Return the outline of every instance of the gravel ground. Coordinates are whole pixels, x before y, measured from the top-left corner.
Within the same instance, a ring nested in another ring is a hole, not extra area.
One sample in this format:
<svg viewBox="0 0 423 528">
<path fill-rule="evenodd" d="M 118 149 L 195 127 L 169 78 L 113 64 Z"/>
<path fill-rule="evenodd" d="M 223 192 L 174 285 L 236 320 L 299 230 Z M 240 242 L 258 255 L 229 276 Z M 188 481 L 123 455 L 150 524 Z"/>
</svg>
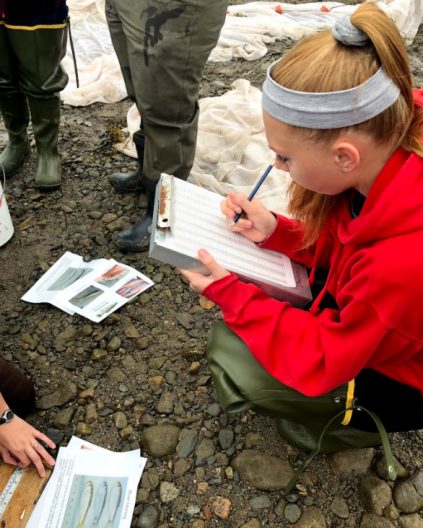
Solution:
<svg viewBox="0 0 423 528">
<path fill-rule="evenodd" d="M 132 256 L 121 254 L 113 244 L 113 234 L 136 220 L 145 206 L 145 198 L 114 193 L 106 178 L 114 170 L 129 169 L 135 164 L 112 149 L 118 130 L 124 126 L 129 101 L 108 105 L 96 104 L 86 108 L 64 107 L 60 141 L 65 179 L 61 190 L 46 194 L 34 189 L 35 153 L 8 183 L 8 201 L 15 227 L 15 236 L 0 252 L 2 309 L 0 315 L 1 355 L 16 362 L 36 383 L 39 410 L 29 420 L 42 430 L 52 429 L 63 434 L 62 446 L 75 434 L 106 448 L 121 451 L 140 447 L 148 462 L 139 488 L 133 526 L 139 528 L 202 527 L 220 526 L 249 528 L 294 526 L 301 528 L 347 527 L 374 528 L 423 528 L 423 432 L 393 435 L 392 442 L 401 477 L 395 486 L 385 479 L 380 449 L 357 450 L 330 456 L 318 456 L 305 473 L 295 491 L 285 500 L 281 493 L 299 452 L 278 437 L 273 420 L 248 413 L 234 417 L 223 414 L 218 404 L 204 357 L 206 337 L 211 324 L 220 317 L 217 309 L 188 289 L 179 275 L 170 267 L 148 259 L 147 252 Z M 157 285 L 97 325 L 77 316 L 71 317 L 49 305 L 31 305 L 20 301 L 20 296 L 67 250 L 89 259 L 103 257 L 125 262 L 151 277 Z M 264 59 L 255 62 L 235 61 L 228 64 L 207 64 L 201 88 L 201 97 L 222 95 L 236 78 L 246 78 L 260 87 L 267 65 L 293 44 L 289 40 L 272 45 Z M 417 86 L 423 86 L 423 34 L 422 30 L 409 50 Z M 5 134 L 0 128 L 0 145 L 5 143 Z"/>
</svg>

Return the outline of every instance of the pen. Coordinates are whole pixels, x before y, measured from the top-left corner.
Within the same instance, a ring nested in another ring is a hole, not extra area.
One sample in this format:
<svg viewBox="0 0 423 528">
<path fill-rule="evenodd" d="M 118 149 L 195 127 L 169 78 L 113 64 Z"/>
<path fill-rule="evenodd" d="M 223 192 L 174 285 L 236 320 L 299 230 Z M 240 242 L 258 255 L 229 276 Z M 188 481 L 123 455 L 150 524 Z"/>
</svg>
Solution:
<svg viewBox="0 0 423 528">
<path fill-rule="evenodd" d="M 262 184 L 272 169 L 274 165 L 273 161 L 266 169 L 256 184 L 248 197 L 248 201 L 252 200 Z M 236 214 L 233 219 L 232 225 L 238 222 L 238 221 L 242 215 L 242 212 Z"/>
</svg>

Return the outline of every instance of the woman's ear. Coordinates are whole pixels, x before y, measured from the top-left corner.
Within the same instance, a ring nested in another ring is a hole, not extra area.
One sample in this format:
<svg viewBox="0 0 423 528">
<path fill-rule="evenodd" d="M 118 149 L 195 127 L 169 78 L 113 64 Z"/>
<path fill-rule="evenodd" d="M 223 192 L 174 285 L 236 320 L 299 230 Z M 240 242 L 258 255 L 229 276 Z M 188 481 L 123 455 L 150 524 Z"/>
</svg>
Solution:
<svg viewBox="0 0 423 528">
<path fill-rule="evenodd" d="M 357 147 L 349 141 L 342 140 L 340 141 L 335 141 L 333 148 L 333 153 L 335 165 L 343 172 L 351 172 L 355 170 L 360 164 L 360 153 Z"/>
</svg>

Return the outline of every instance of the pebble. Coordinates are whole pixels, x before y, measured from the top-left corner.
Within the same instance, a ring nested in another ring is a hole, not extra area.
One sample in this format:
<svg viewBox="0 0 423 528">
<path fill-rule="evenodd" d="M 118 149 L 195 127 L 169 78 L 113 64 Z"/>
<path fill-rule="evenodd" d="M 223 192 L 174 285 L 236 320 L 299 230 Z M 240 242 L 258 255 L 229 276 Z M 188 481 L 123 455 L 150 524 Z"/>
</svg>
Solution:
<svg viewBox="0 0 423 528">
<path fill-rule="evenodd" d="M 278 458 L 259 451 L 251 450 L 245 450 L 235 458 L 232 464 L 234 468 L 239 472 L 242 478 L 246 480 L 257 489 L 264 490 L 278 490 L 284 488 L 294 473 L 288 462 L 282 460 Z"/>
<path fill-rule="evenodd" d="M 47 395 L 40 398 L 36 403 L 37 408 L 45 410 L 54 407 L 59 407 L 65 404 L 74 399 L 77 395 L 77 388 L 75 384 L 69 381 L 63 381 L 61 385 L 53 392 Z"/>
<path fill-rule="evenodd" d="M 180 432 L 180 428 L 174 425 L 166 424 L 161 424 L 149 427 L 144 430 L 142 440 L 142 444 L 150 455 L 155 458 L 160 458 L 174 453 L 178 440 Z"/>
<path fill-rule="evenodd" d="M 361 478 L 358 489 L 360 498 L 366 510 L 377 515 L 382 515 L 384 510 L 390 503 L 392 499 L 392 493 L 391 489 L 386 482 L 373 475 L 367 475 Z"/>
<path fill-rule="evenodd" d="M 268 508 L 271 506 L 271 502 L 270 498 L 266 495 L 262 495 L 251 498 L 249 502 L 250 506 L 253 510 L 258 510 Z"/>
<path fill-rule="evenodd" d="M 327 526 L 325 518 L 321 510 L 316 507 L 312 507 L 305 509 L 300 519 L 296 524 L 295 528 L 326 528 Z"/>
<path fill-rule="evenodd" d="M 140 515 L 136 524 L 136 528 L 157 528 L 159 521 L 159 513 L 156 508 L 152 505 L 147 505 Z"/>
<path fill-rule="evenodd" d="M 364 449 L 354 449 L 346 450 L 335 453 L 330 456 L 330 462 L 333 470 L 336 475 L 347 476 L 352 474 L 355 475 L 363 475 L 369 472 L 374 456 L 374 448 L 366 448 Z"/>
<path fill-rule="evenodd" d="M 372 513 L 365 512 L 362 517 L 360 524 L 360 528 L 394 528 L 395 525 L 389 520 Z"/>
<path fill-rule="evenodd" d="M 167 503 L 171 502 L 177 498 L 179 496 L 180 492 L 179 490 L 174 483 L 170 482 L 162 482 L 160 485 L 160 499 L 163 503 Z"/>
<path fill-rule="evenodd" d="M 295 524 L 300 518 L 302 513 L 301 509 L 298 505 L 294 504 L 287 504 L 284 510 L 283 515 L 286 521 L 290 523 Z"/>
<path fill-rule="evenodd" d="M 393 495 L 394 495 L 395 504 L 401 512 L 408 513 L 414 513 L 423 508 L 423 469 L 418 471 L 408 479 L 402 482 L 400 482 L 395 486 Z"/>
<path fill-rule="evenodd" d="M 211 503 L 211 508 L 213 513 L 218 517 L 225 520 L 229 518 L 231 511 L 232 505 L 231 501 L 227 498 L 220 496 L 216 496 Z"/>
<path fill-rule="evenodd" d="M 120 411 L 117 411 L 114 415 L 113 417 L 115 425 L 118 429 L 123 429 L 127 427 L 128 423 L 127 418 L 124 412 Z"/>
<path fill-rule="evenodd" d="M 176 447 L 176 452 L 179 457 L 183 458 L 187 458 L 191 453 L 194 449 L 197 443 L 198 438 L 198 434 L 196 430 L 192 429 L 188 429 L 184 428 L 181 432 L 179 436 L 179 441 Z"/>
<path fill-rule="evenodd" d="M 338 496 L 332 501 L 332 502 L 330 506 L 330 510 L 338 517 L 342 519 L 347 519 L 349 516 L 349 511 L 348 506 L 346 502 L 342 497 Z"/>
</svg>

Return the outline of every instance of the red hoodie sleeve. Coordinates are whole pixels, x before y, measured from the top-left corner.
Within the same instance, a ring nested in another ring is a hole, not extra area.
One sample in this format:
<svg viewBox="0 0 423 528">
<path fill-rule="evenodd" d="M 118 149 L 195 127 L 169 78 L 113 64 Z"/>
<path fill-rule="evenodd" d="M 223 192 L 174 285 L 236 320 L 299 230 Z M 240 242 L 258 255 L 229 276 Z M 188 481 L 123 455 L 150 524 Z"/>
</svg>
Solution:
<svg viewBox="0 0 423 528">
<path fill-rule="evenodd" d="M 354 299 L 341 311 L 326 308 L 316 315 L 270 297 L 254 285 L 241 282 L 236 275 L 232 274 L 207 287 L 202 294 L 220 306 L 226 323 L 246 344 L 257 361 L 273 376 L 289 387 L 309 396 L 317 396 L 325 393 L 354 378 L 365 365 L 386 334 L 386 329 L 370 305 Z"/>
<path fill-rule="evenodd" d="M 331 253 L 332 240 L 329 229 L 324 230 L 316 244 L 306 249 L 302 249 L 304 234 L 304 225 L 300 222 L 275 213 L 277 220 L 277 224 L 275 229 L 271 236 L 263 243 L 259 245 L 259 247 L 276 251 L 285 254 L 291 259 L 308 267 L 318 267 L 327 268 L 329 265 L 329 257 Z M 315 248 L 319 248 L 318 252 Z"/>
</svg>

